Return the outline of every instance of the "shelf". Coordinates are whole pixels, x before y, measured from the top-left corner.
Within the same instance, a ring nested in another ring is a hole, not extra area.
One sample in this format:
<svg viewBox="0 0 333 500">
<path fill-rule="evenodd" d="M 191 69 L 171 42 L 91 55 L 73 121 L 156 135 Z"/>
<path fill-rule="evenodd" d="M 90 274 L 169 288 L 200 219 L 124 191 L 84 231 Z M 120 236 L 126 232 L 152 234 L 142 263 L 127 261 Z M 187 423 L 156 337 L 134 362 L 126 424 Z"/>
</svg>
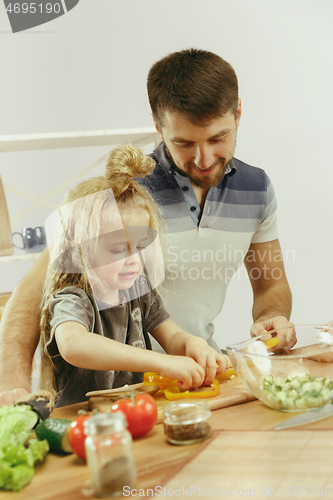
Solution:
<svg viewBox="0 0 333 500">
<path fill-rule="evenodd" d="M 14 255 L 2 256 L 0 258 L 0 264 L 4 263 L 17 262 L 28 261 L 33 260 L 37 260 L 39 256 L 40 256 L 42 252 L 39 252 L 35 253 L 30 253 Z"/>
<path fill-rule="evenodd" d="M 0 152 L 7 152 L 64 148 L 113 145 L 131 142 L 131 143 L 144 145 L 153 142 L 158 142 L 159 136 L 154 127 L 148 127 L 144 128 L 137 128 L 105 130 L 67 132 L 32 134 L 12 135 L 0 136 Z"/>
</svg>

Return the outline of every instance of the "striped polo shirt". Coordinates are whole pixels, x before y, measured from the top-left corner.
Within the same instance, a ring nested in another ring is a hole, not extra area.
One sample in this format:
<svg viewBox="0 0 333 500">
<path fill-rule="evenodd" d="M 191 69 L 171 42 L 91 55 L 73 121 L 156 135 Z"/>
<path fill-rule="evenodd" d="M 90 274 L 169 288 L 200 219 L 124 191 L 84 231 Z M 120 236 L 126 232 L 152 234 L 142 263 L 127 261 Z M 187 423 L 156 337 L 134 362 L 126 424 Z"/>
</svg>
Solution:
<svg viewBox="0 0 333 500">
<path fill-rule="evenodd" d="M 209 190 L 202 211 L 200 208 L 190 180 L 174 170 L 165 150 L 164 144 L 160 143 L 151 156 L 157 162 L 153 174 L 139 180 L 149 191 L 160 208 L 166 223 L 166 232 L 164 242 L 165 279 L 163 283 L 161 293 L 166 310 L 170 313 L 172 319 L 184 330 L 206 339 L 211 346 L 218 349 L 213 337 L 213 321 L 222 309 L 228 285 L 234 274 L 242 263 L 252 243 L 268 242 L 278 238 L 276 215 L 277 206 L 273 186 L 264 170 L 250 166 L 237 159 L 233 158 L 223 178 L 218 185 Z"/>
</svg>

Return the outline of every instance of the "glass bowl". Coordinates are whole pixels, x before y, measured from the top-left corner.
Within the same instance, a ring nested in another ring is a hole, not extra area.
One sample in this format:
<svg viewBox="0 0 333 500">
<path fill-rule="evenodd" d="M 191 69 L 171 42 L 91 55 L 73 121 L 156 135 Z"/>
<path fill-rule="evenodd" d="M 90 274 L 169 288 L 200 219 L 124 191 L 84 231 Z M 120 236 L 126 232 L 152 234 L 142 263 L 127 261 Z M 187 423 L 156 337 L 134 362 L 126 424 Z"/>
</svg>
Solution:
<svg viewBox="0 0 333 500">
<path fill-rule="evenodd" d="M 303 411 L 322 406 L 329 403 L 333 403 L 333 327 L 306 324 L 294 326 L 298 343 L 287 353 L 278 353 L 278 344 L 268 351 L 264 342 L 267 338 L 267 334 L 252 338 L 240 343 L 227 347 L 227 353 L 240 379 L 245 385 L 257 398 L 270 407 L 282 411 Z M 269 331 L 272 337 L 286 329 Z"/>
</svg>

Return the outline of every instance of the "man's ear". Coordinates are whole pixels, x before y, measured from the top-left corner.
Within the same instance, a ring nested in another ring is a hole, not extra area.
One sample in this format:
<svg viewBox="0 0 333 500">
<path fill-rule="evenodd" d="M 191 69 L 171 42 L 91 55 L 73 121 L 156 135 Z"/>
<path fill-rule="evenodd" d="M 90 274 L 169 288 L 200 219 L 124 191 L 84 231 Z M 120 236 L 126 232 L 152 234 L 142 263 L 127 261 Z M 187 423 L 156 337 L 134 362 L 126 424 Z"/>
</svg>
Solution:
<svg viewBox="0 0 333 500">
<path fill-rule="evenodd" d="M 157 132 L 159 133 L 162 138 L 162 133 L 157 121 L 153 114 L 150 116 L 152 116 L 153 122 Z"/>
<path fill-rule="evenodd" d="M 236 119 L 236 127 L 238 128 L 242 112 L 241 101 L 240 97 L 238 100 L 237 114 Z"/>
</svg>

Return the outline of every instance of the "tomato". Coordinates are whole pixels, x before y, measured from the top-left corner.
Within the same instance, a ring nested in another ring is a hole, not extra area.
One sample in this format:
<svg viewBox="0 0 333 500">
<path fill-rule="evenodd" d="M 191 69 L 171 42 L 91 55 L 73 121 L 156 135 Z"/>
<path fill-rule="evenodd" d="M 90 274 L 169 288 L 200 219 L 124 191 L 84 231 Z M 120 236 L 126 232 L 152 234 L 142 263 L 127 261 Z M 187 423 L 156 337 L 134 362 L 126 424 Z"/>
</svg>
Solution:
<svg viewBox="0 0 333 500">
<path fill-rule="evenodd" d="M 86 460 L 85 444 L 85 440 L 87 435 L 84 428 L 84 424 L 87 419 L 92 415 L 90 414 L 82 414 L 75 420 L 71 423 L 69 428 L 68 435 L 69 443 L 74 453 L 81 459 Z"/>
<path fill-rule="evenodd" d="M 156 402 L 152 396 L 148 394 L 139 394 L 132 398 L 119 399 L 111 406 L 111 412 L 121 411 L 125 414 L 128 424 L 128 429 L 133 438 L 145 435 L 154 427 L 158 415 Z"/>
</svg>

